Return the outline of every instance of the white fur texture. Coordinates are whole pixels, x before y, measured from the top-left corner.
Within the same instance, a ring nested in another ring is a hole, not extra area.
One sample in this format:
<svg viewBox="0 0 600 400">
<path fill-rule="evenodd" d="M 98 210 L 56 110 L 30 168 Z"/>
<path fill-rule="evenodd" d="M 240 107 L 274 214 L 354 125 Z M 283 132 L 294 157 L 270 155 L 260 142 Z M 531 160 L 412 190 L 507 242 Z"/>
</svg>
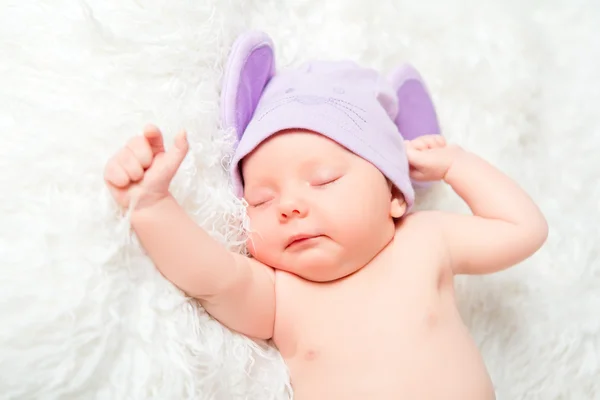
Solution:
<svg viewBox="0 0 600 400">
<path fill-rule="evenodd" d="M 486 361 L 500 399 L 600 399 L 600 257 L 598 251 L 600 180 L 598 106 L 600 99 L 600 7 L 598 1 L 338 0 L 198 0 L 79 0 L 0 0 L 0 399 L 288 399 L 288 375 L 278 353 L 224 329 L 159 275 L 130 232 L 126 217 L 120 216 L 103 185 L 102 170 L 108 157 L 147 122 L 159 124 L 170 140 L 183 127 L 190 133 L 191 152 L 173 183 L 173 193 L 198 223 L 231 248 L 241 250 L 243 207 L 229 192 L 224 166 L 231 149 L 231 136 L 218 129 L 218 97 L 223 66 L 232 41 L 243 29 L 256 28 L 269 32 L 276 42 L 279 66 L 299 63 L 311 57 L 350 58 L 385 71 L 408 59 L 423 73 L 435 98 L 445 137 L 483 156 L 520 182 L 541 206 L 551 225 L 549 241 L 539 253 L 516 268 L 491 276 L 458 279 L 459 307 Z M 467 207 L 447 188 L 440 185 L 421 197 L 420 205 L 464 212 Z"/>
</svg>

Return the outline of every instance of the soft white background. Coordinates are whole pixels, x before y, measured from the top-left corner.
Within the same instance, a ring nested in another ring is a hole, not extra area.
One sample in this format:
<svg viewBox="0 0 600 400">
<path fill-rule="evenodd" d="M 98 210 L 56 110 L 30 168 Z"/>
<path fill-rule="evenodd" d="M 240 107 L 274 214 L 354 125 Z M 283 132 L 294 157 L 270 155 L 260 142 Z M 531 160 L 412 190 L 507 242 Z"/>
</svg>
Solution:
<svg viewBox="0 0 600 400">
<path fill-rule="evenodd" d="M 551 228 L 547 245 L 531 259 L 502 274 L 457 280 L 461 312 L 482 351 L 500 399 L 600 399 L 600 256 L 597 248 L 600 198 L 600 126 L 600 5 L 597 1 L 337 0 L 195 0 L 0 0 L 0 399 L 287 399 L 288 374 L 276 351 L 259 347 L 221 327 L 160 276 L 141 250 L 104 188 L 101 171 L 108 156 L 150 121 L 162 127 L 169 140 L 181 129 L 188 129 L 193 149 L 173 183 L 173 192 L 196 221 L 233 250 L 240 239 L 242 208 L 230 193 L 223 166 L 231 149 L 231 137 L 219 129 L 218 106 L 221 75 L 231 42 L 244 28 L 267 30 L 276 42 L 279 66 L 295 65 L 309 58 L 350 58 L 383 71 L 409 60 L 422 72 L 434 96 L 445 136 L 488 159 L 523 185 L 545 212 Z M 445 187 L 439 186 L 421 196 L 420 207 L 465 211 L 463 203 Z"/>
</svg>

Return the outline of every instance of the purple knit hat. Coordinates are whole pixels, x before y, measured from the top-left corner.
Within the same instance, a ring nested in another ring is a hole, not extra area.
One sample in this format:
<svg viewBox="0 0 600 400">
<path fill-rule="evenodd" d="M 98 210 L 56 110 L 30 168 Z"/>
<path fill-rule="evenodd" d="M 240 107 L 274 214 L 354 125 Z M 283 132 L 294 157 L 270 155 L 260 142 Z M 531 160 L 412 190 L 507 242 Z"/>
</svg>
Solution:
<svg viewBox="0 0 600 400">
<path fill-rule="evenodd" d="M 252 31 L 240 36 L 236 41 L 230 54 L 224 79 L 222 97 L 222 120 L 225 128 L 232 128 L 237 132 L 238 141 L 231 165 L 231 172 L 235 192 L 240 198 L 243 194 L 243 182 L 239 166 L 242 159 L 270 136 L 284 129 L 297 128 L 315 131 L 331 139 L 374 165 L 403 193 L 409 209 L 414 201 L 414 191 L 409 175 L 409 166 L 404 146 L 404 139 L 412 139 L 425 134 L 441 134 L 434 107 L 426 88 L 417 71 L 408 64 L 397 69 L 386 79 L 374 70 L 361 67 L 351 61 L 316 61 L 307 63 L 298 68 L 275 73 L 274 47 L 270 38 L 264 32 Z"/>
</svg>

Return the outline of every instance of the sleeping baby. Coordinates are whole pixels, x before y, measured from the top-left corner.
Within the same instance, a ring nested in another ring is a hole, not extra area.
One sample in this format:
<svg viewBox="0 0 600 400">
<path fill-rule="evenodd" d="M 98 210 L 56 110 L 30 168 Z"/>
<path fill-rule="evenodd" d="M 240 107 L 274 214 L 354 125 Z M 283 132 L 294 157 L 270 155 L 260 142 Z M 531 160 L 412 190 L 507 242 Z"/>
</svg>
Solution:
<svg viewBox="0 0 600 400">
<path fill-rule="evenodd" d="M 246 201 L 249 221 L 248 256 L 230 252 L 197 226 L 169 192 L 169 185 L 189 149 L 184 131 L 175 137 L 175 144 L 166 150 L 161 132 L 151 124 L 130 140 L 106 164 L 105 181 L 118 205 L 131 211 L 132 228 L 159 271 L 186 294 L 198 300 L 210 315 L 227 327 L 255 339 L 272 339 L 288 365 L 295 400 L 407 399 L 494 400 L 494 388 L 483 361 L 457 310 L 452 278 L 459 274 L 489 274 L 508 268 L 531 256 L 545 243 L 548 227 L 539 209 L 517 184 L 485 161 L 457 145 L 447 143 L 440 132 L 433 104 L 418 71 L 406 64 L 386 77 L 348 61 L 316 61 L 276 73 L 272 40 L 262 32 L 248 32 L 237 39 L 230 54 L 223 82 L 222 105 L 224 127 L 236 131 L 238 140 L 231 164 L 231 177 L 236 194 Z M 444 181 L 467 203 L 473 215 L 413 210 L 415 184 Z"/>
</svg>

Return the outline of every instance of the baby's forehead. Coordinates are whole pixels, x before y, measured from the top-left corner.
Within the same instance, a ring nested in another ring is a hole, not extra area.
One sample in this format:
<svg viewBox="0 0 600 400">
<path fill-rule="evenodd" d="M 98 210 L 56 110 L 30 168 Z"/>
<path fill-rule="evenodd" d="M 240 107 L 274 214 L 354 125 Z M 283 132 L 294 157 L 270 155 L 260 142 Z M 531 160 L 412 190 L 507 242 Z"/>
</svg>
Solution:
<svg viewBox="0 0 600 400">
<path fill-rule="evenodd" d="M 264 170 L 272 175 L 276 175 L 281 172 L 282 169 L 298 169 L 305 170 L 317 168 L 321 166 L 332 165 L 339 165 L 344 161 L 343 158 L 332 154 L 328 154 L 324 152 L 302 152 L 300 151 L 292 154 L 286 155 L 285 159 L 285 163 L 269 162 L 260 162 L 255 164 L 254 168 L 250 168 L 249 171 Z M 268 153 L 265 153 L 263 160 L 267 161 L 269 160 Z"/>
<path fill-rule="evenodd" d="M 343 147 L 336 142 L 321 134 L 316 132 L 299 130 L 288 130 L 275 133 L 258 145 L 255 148 L 245 159 L 254 158 L 261 158 L 282 157 L 293 160 L 300 160 L 306 157 L 313 157 L 317 156 L 326 157 L 332 154 L 343 152 Z"/>
<path fill-rule="evenodd" d="M 267 174 L 276 175 L 283 169 L 298 168 L 307 169 L 325 165 L 332 165 L 346 163 L 355 155 L 343 146 L 329 138 L 317 132 L 295 129 L 291 129 L 276 133 L 256 147 L 253 151 L 241 160 L 241 175 L 258 174 L 263 175 Z"/>
</svg>

